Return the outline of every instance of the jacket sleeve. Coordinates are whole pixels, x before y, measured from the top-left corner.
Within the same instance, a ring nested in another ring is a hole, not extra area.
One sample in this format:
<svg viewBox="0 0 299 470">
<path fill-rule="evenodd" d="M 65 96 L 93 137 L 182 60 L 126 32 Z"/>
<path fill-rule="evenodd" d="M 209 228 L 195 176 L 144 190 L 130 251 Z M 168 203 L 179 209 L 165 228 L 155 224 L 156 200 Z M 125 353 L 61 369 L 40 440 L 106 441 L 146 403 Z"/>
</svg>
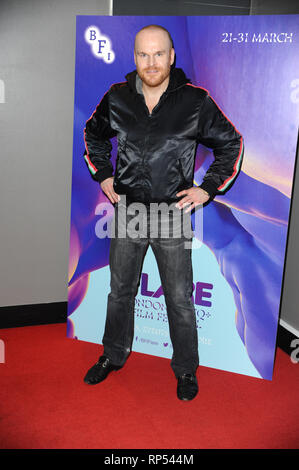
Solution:
<svg viewBox="0 0 299 470">
<path fill-rule="evenodd" d="M 234 183 L 240 171 L 244 153 L 243 137 L 241 135 L 216 104 L 208 93 L 205 98 L 200 112 L 198 134 L 198 143 L 205 145 L 213 150 L 214 159 L 203 178 L 202 184 L 198 186 L 210 194 L 211 200 L 217 195 L 223 195 Z"/>
<path fill-rule="evenodd" d="M 93 179 L 100 183 L 107 178 L 113 176 L 113 166 L 111 162 L 111 155 L 112 145 L 109 139 L 116 135 L 116 132 L 110 127 L 109 112 L 109 98 L 107 91 L 92 115 L 86 123 L 86 127 L 84 129 L 84 137 L 85 147 L 84 158 Z"/>
</svg>

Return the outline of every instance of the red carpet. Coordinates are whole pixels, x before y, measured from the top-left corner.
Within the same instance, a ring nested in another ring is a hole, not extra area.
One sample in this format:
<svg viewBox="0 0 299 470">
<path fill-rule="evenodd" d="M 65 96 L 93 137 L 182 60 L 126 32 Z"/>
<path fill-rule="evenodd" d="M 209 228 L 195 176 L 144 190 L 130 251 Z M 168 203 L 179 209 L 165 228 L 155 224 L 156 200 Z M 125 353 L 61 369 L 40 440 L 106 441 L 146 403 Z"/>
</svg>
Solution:
<svg viewBox="0 0 299 470">
<path fill-rule="evenodd" d="M 288 355 L 278 349 L 272 382 L 204 367 L 198 367 L 199 395 L 192 402 L 180 402 L 176 396 L 176 380 L 170 367 L 170 360 L 154 357 L 133 352 L 123 369 L 110 375 L 105 382 L 94 386 L 84 385 L 83 378 L 87 370 L 97 359 L 102 346 L 66 338 L 66 324 L 47 325 L 0 330 L 0 337 L 5 343 L 5 363 L 0 365 L 1 382 L 0 401 L 0 449 L 234 449 L 299 449 L 299 410 L 298 401 L 299 379 L 299 365 L 292 363 Z"/>
</svg>

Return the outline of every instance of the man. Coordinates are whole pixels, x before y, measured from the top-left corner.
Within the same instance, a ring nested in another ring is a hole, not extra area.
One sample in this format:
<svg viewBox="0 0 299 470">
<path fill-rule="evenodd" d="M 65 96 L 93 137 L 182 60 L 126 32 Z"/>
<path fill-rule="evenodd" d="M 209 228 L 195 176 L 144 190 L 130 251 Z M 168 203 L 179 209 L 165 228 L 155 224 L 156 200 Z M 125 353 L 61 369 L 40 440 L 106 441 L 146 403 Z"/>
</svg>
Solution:
<svg viewBox="0 0 299 470">
<path fill-rule="evenodd" d="M 192 400 L 198 392 L 196 373 L 199 361 L 195 311 L 192 299 L 193 282 L 191 250 L 186 248 L 185 241 L 192 240 L 192 234 L 178 236 L 177 229 L 182 227 L 182 221 L 178 216 L 185 207 L 191 222 L 190 211 L 199 205 L 206 203 L 229 189 L 239 173 L 243 156 L 243 146 L 242 137 L 213 101 L 206 90 L 191 85 L 182 70 L 174 67 L 175 53 L 172 39 L 168 31 L 157 25 L 149 25 L 138 32 L 135 39 L 134 57 L 136 70 L 126 75 L 126 82 L 114 84 L 105 95 L 86 125 L 84 132 L 86 150 L 84 157 L 93 178 L 99 182 L 103 191 L 115 206 L 115 220 L 119 223 L 122 199 L 125 195 L 125 207 L 129 209 L 131 203 L 142 203 L 147 209 L 156 203 L 174 204 L 178 211 L 172 211 L 168 220 L 172 225 L 169 238 L 162 235 L 165 218 L 160 216 L 161 227 L 157 237 L 151 236 L 149 211 L 146 213 L 144 231 L 141 237 L 132 237 L 128 231 L 125 239 L 117 235 L 111 239 L 109 260 L 111 275 L 111 291 L 108 296 L 106 324 L 103 339 L 104 353 L 86 375 L 84 381 L 89 384 L 95 384 L 104 380 L 111 371 L 120 369 L 125 363 L 131 351 L 134 333 L 134 301 L 137 293 L 142 265 L 147 248 L 150 244 L 157 261 L 167 308 L 170 335 L 173 348 L 171 366 L 177 379 L 177 397 L 182 400 Z M 213 149 L 215 160 L 210 166 L 200 187 L 193 187 L 194 161 L 198 143 Z M 117 135 L 118 151 L 115 174 L 110 159 L 112 146 L 109 139 Z M 127 228 L 134 212 L 128 210 L 122 224 Z"/>
</svg>

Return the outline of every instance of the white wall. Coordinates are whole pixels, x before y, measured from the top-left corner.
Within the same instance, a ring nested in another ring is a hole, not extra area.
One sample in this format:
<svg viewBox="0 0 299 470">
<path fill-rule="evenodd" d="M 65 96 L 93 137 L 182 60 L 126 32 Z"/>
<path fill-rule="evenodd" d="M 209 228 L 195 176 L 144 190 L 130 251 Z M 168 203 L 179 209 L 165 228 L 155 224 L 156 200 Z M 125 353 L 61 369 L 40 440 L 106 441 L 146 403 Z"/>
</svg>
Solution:
<svg viewBox="0 0 299 470">
<path fill-rule="evenodd" d="M 68 266 L 73 130 L 75 47 L 75 36 L 76 14 L 109 15 L 110 0 L 102 0 L 0 0 L 0 78 L 2 85 L 2 93 L 0 97 L 0 135 L 1 157 L 0 188 L 0 221 L 1 225 L 0 246 L 0 306 L 67 301 L 67 278 Z M 3 83 L 6 91 L 3 98 Z"/>
</svg>

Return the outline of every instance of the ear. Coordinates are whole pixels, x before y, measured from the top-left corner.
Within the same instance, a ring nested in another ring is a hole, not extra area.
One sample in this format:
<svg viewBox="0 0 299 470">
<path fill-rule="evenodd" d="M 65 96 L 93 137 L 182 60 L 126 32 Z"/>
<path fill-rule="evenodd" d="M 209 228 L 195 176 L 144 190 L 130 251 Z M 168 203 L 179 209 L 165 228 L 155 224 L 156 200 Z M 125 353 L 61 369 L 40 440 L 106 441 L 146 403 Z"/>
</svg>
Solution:
<svg viewBox="0 0 299 470">
<path fill-rule="evenodd" d="M 174 62 L 175 54 L 175 51 L 173 47 L 171 50 L 171 66 Z"/>
<path fill-rule="evenodd" d="M 136 66 L 136 53 L 134 49 L 134 62 Z"/>
</svg>

